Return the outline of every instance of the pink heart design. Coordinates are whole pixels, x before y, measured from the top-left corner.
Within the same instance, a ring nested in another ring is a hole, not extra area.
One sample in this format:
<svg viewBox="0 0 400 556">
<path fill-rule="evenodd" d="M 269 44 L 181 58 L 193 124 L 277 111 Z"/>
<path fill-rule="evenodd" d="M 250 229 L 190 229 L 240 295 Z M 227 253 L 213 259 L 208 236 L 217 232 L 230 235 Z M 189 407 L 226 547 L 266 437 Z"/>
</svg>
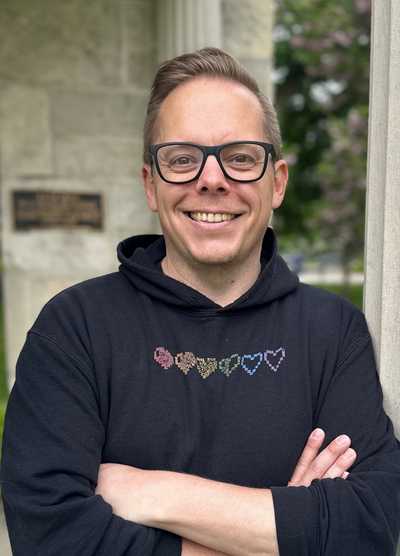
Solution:
<svg viewBox="0 0 400 556">
<path fill-rule="evenodd" d="M 171 354 L 166 348 L 162 347 L 157 347 L 154 352 L 154 360 L 162 367 L 166 370 L 172 366 L 174 362 L 173 356 Z"/>
</svg>

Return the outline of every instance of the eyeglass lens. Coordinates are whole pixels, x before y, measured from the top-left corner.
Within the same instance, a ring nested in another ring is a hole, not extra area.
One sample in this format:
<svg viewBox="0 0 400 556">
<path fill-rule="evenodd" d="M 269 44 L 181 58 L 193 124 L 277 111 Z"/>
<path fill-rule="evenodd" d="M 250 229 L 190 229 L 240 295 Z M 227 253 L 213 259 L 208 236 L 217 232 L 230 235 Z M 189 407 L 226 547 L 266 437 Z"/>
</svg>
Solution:
<svg viewBox="0 0 400 556">
<path fill-rule="evenodd" d="M 203 163 L 204 155 L 203 151 L 195 145 L 164 145 L 159 149 L 157 154 L 161 177 L 169 181 L 177 183 L 189 181 L 196 178 L 199 171 Z M 233 144 L 225 146 L 220 152 L 220 161 L 227 175 L 234 180 L 243 181 L 257 180 L 261 177 L 263 172 L 266 153 L 264 148 L 260 145 L 248 143 L 242 143 L 240 144 Z"/>
</svg>

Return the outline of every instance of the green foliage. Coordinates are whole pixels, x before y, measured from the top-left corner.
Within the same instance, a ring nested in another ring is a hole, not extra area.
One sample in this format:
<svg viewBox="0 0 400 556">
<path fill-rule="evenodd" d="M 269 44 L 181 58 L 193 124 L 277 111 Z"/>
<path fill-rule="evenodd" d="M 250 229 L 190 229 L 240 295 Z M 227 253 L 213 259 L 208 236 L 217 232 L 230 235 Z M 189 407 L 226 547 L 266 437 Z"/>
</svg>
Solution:
<svg viewBox="0 0 400 556">
<path fill-rule="evenodd" d="M 277 212 L 274 224 L 294 245 L 302 235 L 315 250 L 337 250 L 345 263 L 362 252 L 364 229 L 364 212 L 369 84 L 370 0 L 365 0 L 278 0 L 277 21 L 275 32 L 277 82 L 276 86 L 277 108 L 281 124 L 285 156 L 290 164 L 290 182 L 284 206 Z"/>
<path fill-rule="evenodd" d="M 345 285 L 339 284 L 322 284 L 317 286 L 342 296 L 350 301 L 360 309 L 362 310 L 363 306 L 363 286 L 358 284 L 349 284 Z"/>
</svg>

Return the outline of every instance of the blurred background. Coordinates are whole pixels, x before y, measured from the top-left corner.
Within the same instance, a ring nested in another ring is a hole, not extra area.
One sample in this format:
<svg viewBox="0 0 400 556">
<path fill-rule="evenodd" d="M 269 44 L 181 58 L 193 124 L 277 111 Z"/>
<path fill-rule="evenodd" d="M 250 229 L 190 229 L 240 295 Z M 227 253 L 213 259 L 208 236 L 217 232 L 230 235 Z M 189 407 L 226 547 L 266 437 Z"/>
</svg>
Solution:
<svg viewBox="0 0 400 556">
<path fill-rule="evenodd" d="M 15 363 L 27 331 L 41 307 L 54 294 L 74 282 L 117 269 L 114 249 L 119 241 L 132 234 L 158 232 L 156 217 L 147 211 L 140 184 L 141 136 L 149 85 L 159 62 L 182 52 L 207 45 L 220 46 L 238 58 L 258 80 L 264 92 L 273 97 L 281 124 L 285 156 L 290 166 L 290 184 L 284 205 L 274 216 L 281 252 L 303 280 L 342 294 L 362 307 L 365 196 L 369 88 L 370 0 L 93 0 L 35 0 L 0 0 L 0 164 L 2 257 L 1 276 L 0 380 L 0 433 L 9 389 L 14 379 Z"/>
<path fill-rule="evenodd" d="M 274 30 L 274 65 L 273 76 L 276 104 L 281 123 L 285 155 L 290 165 L 290 185 L 284 205 L 276 214 L 274 223 L 279 232 L 280 246 L 294 269 L 300 272 L 304 281 L 321 284 L 350 298 L 357 306 L 362 304 L 364 230 L 369 87 L 369 64 L 371 9 L 369 0 L 342 1 L 278 0 Z"/>
</svg>

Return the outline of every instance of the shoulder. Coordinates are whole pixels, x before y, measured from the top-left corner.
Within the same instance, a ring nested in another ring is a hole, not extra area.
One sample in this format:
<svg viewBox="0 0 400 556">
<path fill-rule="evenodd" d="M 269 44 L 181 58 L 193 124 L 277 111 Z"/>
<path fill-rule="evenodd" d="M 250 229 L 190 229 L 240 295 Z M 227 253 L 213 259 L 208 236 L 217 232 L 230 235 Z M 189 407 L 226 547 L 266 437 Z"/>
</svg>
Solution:
<svg viewBox="0 0 400 556">
<path fill-rule="evenodd" d="M 107 320 L 112 319 L 113 314 L 117 314 L 120 308 L 126 305 L 128 297 L 134 295 L 134 289 L 120 273 L 116 272 L 80 282 L 65 289 L 49 300 L 42 309 L 32 327 L 30 332 L 35 332 L 54 340 L 63 343 L 69 339 L 79 337 L 83 343 L 88 343 L 93 330 L 101 329 Z"/>
<path fill-rule="evenodd" d="M 329 313 L 332 317 L 337 316 L 363 318 L 363 312 L 346 298 L 323 288 L 307 284 L 300 282 L 298 289 L 299 298 L 303 304 L 303 308 L 315 312 L 324 314 Z"/>
<path fill-rule="evenodd" d="M 96 309 L 99 310 L 102 305 L 106 305 L 117 298 L 124 297 L 128 291 L 133 289 L 118 271 L 108 274 L 93 278 L 74 284 L 59 292 L 45 304 L 39 316 L 61 312 L 88 311 Z"/>
</svg>

